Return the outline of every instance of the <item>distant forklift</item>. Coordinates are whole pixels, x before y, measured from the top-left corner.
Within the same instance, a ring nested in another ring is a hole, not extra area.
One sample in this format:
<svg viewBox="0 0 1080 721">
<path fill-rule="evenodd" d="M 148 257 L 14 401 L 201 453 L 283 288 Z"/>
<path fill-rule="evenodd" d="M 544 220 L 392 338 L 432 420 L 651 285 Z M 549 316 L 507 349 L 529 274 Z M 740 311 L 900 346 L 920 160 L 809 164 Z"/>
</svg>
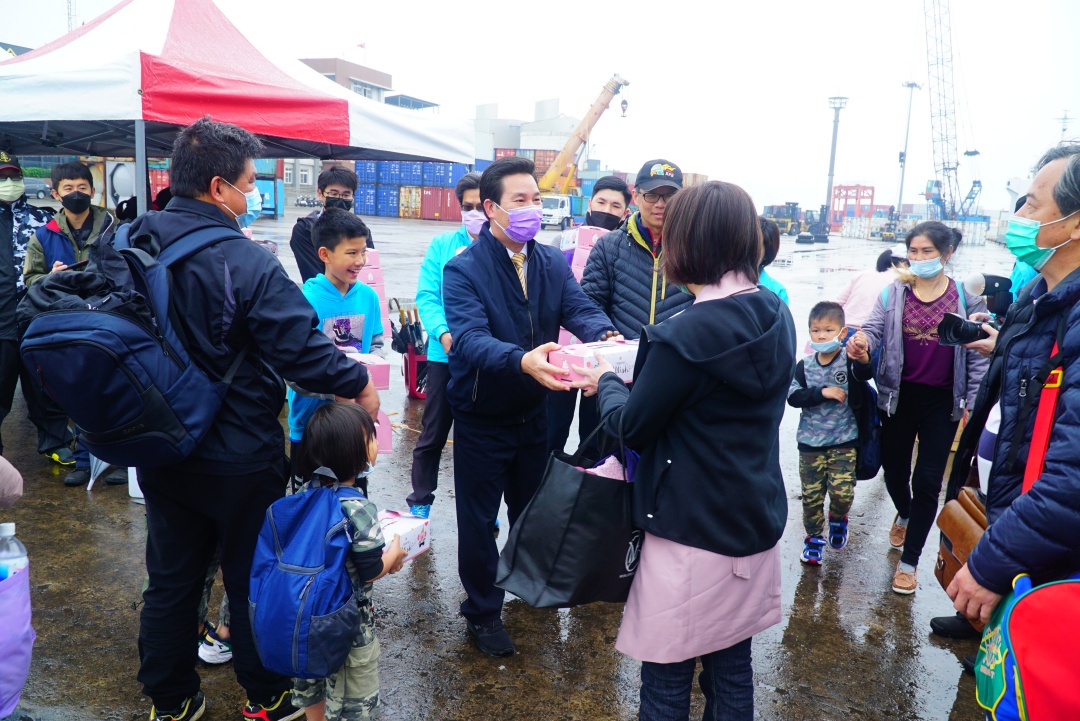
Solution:
<svg viewBox="0 0 1080 721">
<path fill-rule="evenodd" d="M 765 217 L 774 221 L 777 225 L 781 234 L 790 235 L 796 235 L 803 229 L 801 221 L 801 211 L 797 202 L 788 202 L 783 205 L 775 205 L 765 206 Z"/>
</svg>

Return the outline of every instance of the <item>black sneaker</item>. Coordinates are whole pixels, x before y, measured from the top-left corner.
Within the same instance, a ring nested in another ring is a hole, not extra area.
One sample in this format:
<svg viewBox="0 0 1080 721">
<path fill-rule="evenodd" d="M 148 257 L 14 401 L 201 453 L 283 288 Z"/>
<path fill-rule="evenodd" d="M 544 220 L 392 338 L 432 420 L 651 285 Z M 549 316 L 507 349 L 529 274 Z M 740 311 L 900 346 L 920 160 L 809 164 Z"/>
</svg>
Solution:
<svg viewBox="0 0 1080 721">
<path fill-rule="evenodd" d="M 262 721 L 290 721 L 304 716 L 306 710 L 297 708 L 292 704 L 293 692 L 291 688 L 283 692 L 268 705 L 262 705 L 249 702 L 243 709 L 242 715 L 243 719 Z"/>
<path fill-rule="evenodd" d="M 930 624 L 932 632 L 939 636 L 955 639 L 969 639 L 981 637 L 982 633 L 973 627 L 969 621 L 958 612 L 952 616 L 936 617 L 931 620 Z"/>
<path fill-rule="evenodd" d="M 128 470 L 125 466 L 121 468 L 115 468 L 105 476 L 105 482 L 109 485 L 126 485 L 128 482 Z"/>
<path fill-rule="evenodd" d="M 45 452 L 46 457 L 58 464 L 64 466 L 70 466 L 75 465 L 76 461 L 73 454 L 69 448 L 65 446 L 61 446 Z"/>
<path fill-rule="evenodd" d="M 968 674 L 974 676 L 975 674 L 975 668 L 977 657 L 973 653 L 972 655 L 966 656 L 962 658 L 962 663 L 963 671 Z"/>
<path fill-rule="evenodd" d="M 487 621 L 476 623 L 466 620 L 467 630 L 479 650 L 488 655 L 495 657 L 504 657 L 513 655 L 515 651 L 514 645 L 503 625 L 501 619 L 497 618 Z"/>
<path fill-rule="evenodd" d="M 185 699 L 179 708 L 170 711 L 158 710 L 155 705 L 151 707 L 150 721 L 194 721 L 202 717 L 206 707 L 205 698 L 200 690 L 193 698 Z"/>
<path fill-rule="evenodd" d="M 67 486 L 74 487 L 84 485 L 88 483 L 90 479 L 90 468 L 79 468 L 77 467 L 69 472 L 64 479 L 64 485 Z"/>
</svg>

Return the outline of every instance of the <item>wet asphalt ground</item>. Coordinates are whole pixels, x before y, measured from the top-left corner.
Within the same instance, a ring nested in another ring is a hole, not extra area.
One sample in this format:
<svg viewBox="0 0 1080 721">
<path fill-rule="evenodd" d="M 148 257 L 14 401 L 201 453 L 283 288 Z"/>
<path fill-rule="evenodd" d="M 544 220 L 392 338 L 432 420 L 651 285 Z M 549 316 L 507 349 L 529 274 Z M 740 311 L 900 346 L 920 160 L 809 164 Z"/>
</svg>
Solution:
<svg viewBox="0 0 1080 721">
<path fill-rule="evenodd" d="M 975 702 L 973 678 L 962 674 L 960 658 L 977 650 L 977 642 L 941 640 L 928 632 L 931 617 L 952 614 L 951 604 L 933 576 L 937 534 L 932 532 L 920 564 L 918 592 L 906 597 L 892 593 L 889 583 L 900 552 L 890 550 L 887 534 L 894 512 L 881 478 L 857 485 L 848 547 L 840 551 L 827 550 L 822 568 L 805 567 L 798 561 L 803 539 L 796 444 L 797 411 L 789 408 L 781 428 L 781 458 L 789 499 L 788 526 L 782 541 L 784 622 L 754 638 L 756 717 L 768 720 L 880 719 L 974 721 L 983 717 Z M 384 719 L 481 720 L 622 720 L 636 719 L 639 664 L 613 649 L 622 611 L 620 605 L 598 604 L 565 611 L 536 610 L 513 598 L 505 605 L 504 620 L 519 652 L 506 660 L 486 657 L 472 647 L 457 608 L 464 596 L 457 575 L 451 443 L 445 452 L 432 517 L 432 550 L 376 584 L 377 634 L 381 643 L 380 675 Z M 33 721 L 81 719 L 123 720 L 148 718 L 150 704 L 135 679 L 138 663 L 137 639 L 145 531 L 144 507 L 129 500 L 126 487 L 98 483 L 92 491 L 62 486 L 64 471 L 37 454 L 35 436 L 19 395 L 3 430 L 10 459 L 25 476 L 26 495 L 14 508 L 0 512 L 0 522 L 14 521 L 29 552 L 34 624 L 38 637 L 20 712 Z M 806 340 L 806 316 L 813 302 L 835 296 L 853 272 L 869 268 L 886 243 L 834 237 L 828 245 L 799 246 L 786 236 L 771 274 L 788 287 L 801 349 Z M 382 508 L 403 508 L 410 485 L 411 452 L 420 427 L 423 401 L 407 399 L 399 370 L 381 400 L 395 426 L 393 455 L 381 456 L 370 486 L 373 500 Z M 432 235 L 453 230 L 452 224 L 366 217 L 381 255 L 388 296 L 413 298 L 421 259 Z M 238 719 L 244 695 L 228 665 L 199 669 L 208 703 L 207 720 Z M 1012 259 L 1002 247 L 962 247 L 949 273 L 960 278 L 973 271 L 1008 274 Z M 298 278 L 287 242 L 293 221 L 303 209 L 290 208 L 283 220 L 257 222 L 255 237 L 276 240 L 282 265 Z M 696 689 L 691 718 L 700 718 L 704 700 Z M 214 619 L 221 588 L 217 585 L 210 611 Z"/>
</svg>

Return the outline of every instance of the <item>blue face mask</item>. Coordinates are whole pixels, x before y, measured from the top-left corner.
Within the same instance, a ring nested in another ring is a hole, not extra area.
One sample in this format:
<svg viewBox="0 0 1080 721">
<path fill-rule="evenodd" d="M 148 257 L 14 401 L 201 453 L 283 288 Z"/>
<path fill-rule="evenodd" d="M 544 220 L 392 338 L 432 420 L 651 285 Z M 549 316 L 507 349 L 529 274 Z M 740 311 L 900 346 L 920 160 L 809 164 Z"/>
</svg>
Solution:
<svg viewBox="0 0 1080 721">
<path fill-rule="evenodd" d="M 932 278 L 939 274 L 943 269 L 941 257 L 923 260 L 915 260 L 909 261 L 909 268 L 913 274 L 920 278 L 927 279 Z"/>
<path fill-rule="evenodd" d="M 227 181 L 224 181 L 231 187 L 245 196 L 247 207 L 246 212 L 235 217 L 240 228 L 244 228 L 249 226 L 260 216 L 262 209 L 262 195 L 257 187 L 246 194 Z M 232 212 L 227 206 L 223 206 L 228 210 Z"/>
<path fill-rule="evenodd" d="M 368 477 L 375 469 L 375 465 L 369 462 L 366 469 L 357 474 L 357 480 Z"/>
<path fill-rule="evenodd" d="M 826 341 L 816 342 L 810 341 L 810 347 L 816 352 L 826 354 L 832 353 L 840 348 L 841 344 L 839 337 Z"/>
<path fill-rule="evenodd" d="M 1038 246 L 1036 241 L 1040 228 L 1058 223 L 1068 219 L 1080 211 L 1075 211 L 1069 215 L 1051 222 L 1043 223 L 1014 215 L 1009 219 L 1005 238 L 1007 247 L 1017 259 L 1032 266 L 1036 271 L 1040 271 L 1057 249 L 1071 242 L 1071 238 L 1060 245 L 1049 248 Z"/>
</svg>

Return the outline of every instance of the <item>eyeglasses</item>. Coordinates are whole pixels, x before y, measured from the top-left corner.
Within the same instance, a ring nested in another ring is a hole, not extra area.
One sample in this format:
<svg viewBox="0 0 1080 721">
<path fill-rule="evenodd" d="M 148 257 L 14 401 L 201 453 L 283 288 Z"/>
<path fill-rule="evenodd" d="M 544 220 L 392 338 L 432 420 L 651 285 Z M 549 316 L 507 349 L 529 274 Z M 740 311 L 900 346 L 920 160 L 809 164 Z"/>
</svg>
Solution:
<svg viewBox="0 0 1080 721">
<path fill-rule="evenodd" d="M 662 199 L 667 203 L 677 191 L 665 193 L 651 192 L 643 192 L 642 197 L 645 202 L 651 203 L 655 203 Z"/>
<path fill-rule="evenodd" d="M 336 191 L 329 191 L 323 194 L 330 198 L 338 198 L 348 200 L 353 200 L 355 196 L 351 193 L 345 193 L 343 194 Z"/>
</svg>

